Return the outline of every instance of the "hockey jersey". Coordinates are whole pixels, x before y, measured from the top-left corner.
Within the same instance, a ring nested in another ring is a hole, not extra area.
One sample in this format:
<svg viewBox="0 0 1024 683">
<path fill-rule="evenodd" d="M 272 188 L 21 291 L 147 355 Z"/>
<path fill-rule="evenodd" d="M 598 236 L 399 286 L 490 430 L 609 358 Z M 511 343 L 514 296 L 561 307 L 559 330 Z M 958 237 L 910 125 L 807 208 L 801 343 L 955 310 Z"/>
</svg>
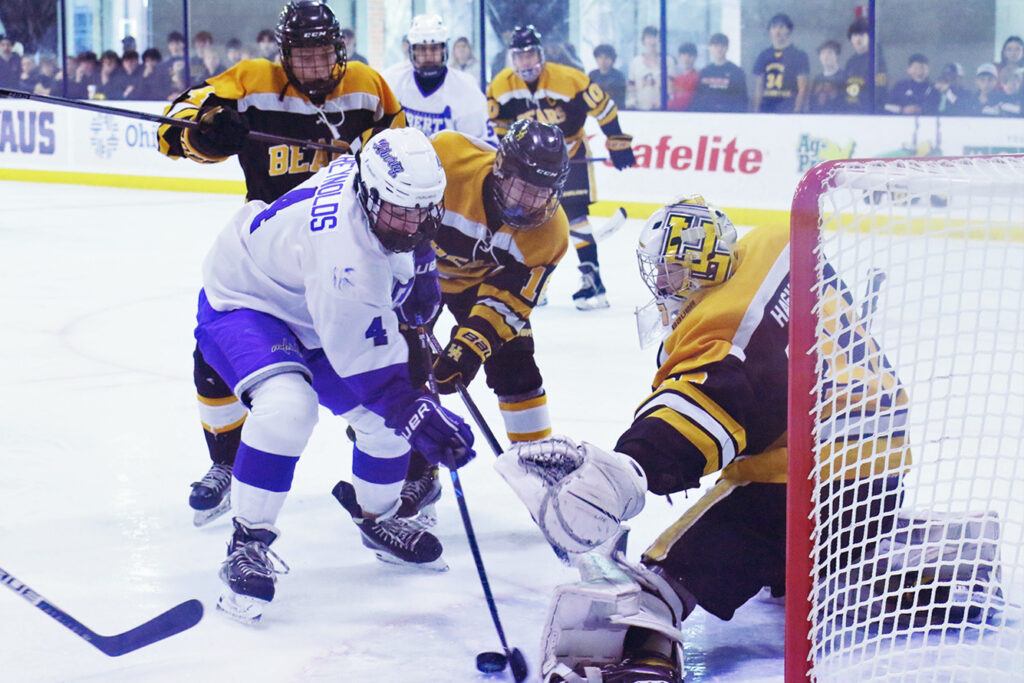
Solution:
<svg viewBox="0 0 1024 683">
<path fill-rule="evenodd" d="M 286 323 L 303 345 L 311 349 L 322 348 L 335 371 L 350 382 L 363 404 L 384 394 L 376 382 L 394 382 L 396 376 L 406 377 L 406 382 L 395 390 L 409 391 L 407 372 L 394 373 L 394 368 L 407 363 L 408 351 L 393 310 L 406 296 L 414 276 L 412 253 L 394 253 L 384 249 L 372 231 L 355 191 L 356 163 L 352 155 L 344 155 L 271 204 L 255 200 L 242 207 L 218 237 L 203 263 L 203 287 L 210 305 L 219 312 L 243 308 L 264 312 Z"/>
<path fill-rule="evenodd" d="M 397 99 L 381 76 L 363 63 L 350 62 L 342 80 L 321 106 L 316 106 L 290 83 L 282 66 L 264 59 L 243 60 L 229 69 L 184 92 L 165 110 L 167 116 L 196 120 L 201 110 L 220 105 L 237 108 L 252 130 L 295 138 L 337 143 L 341 150 L 355 149 L 376 130 L 404 126 L 404 117 Z M 247 199 L 271 202 L 330 163 L 330 153 L 283 144 L 273 145 L 248 139 L 238 156 L 247 187 Z M 173 158 L 187 157 L 202 163 L 222 162 L 226 157 L 209 157 L 188 145 L 182 129 L 163 124 L 158 131 L 159 151 Z"/>
<path fill-rule="evenodd" d="M 529 85 L 510 68 L 505 68 L 494 77 L 487 90 L 489 115 L 497 135 L 501 138 L 515 120 L 529 118 L 560 127 L 569 146 L 570 157 L 575 156 L 583 147 L 585 121 L 588 115 L 595 118 L 606 136 L 622 134 L 618 119 L 618 108 L 603 90 L 581 71 L 562 64 L 547 62 L 535 83 Z"/>
<path fill-rule="evenodd" d="M 568 221 L 561 207 L 541 226 L 528 230 L 518 230 L 506 225 L 489 223 L 484 203 L 492 201 L 485 194 L 484 184 L 493 167 L 495 151 L 479 141 L 456 132 L 442 132 L 430 138 L 447 174 L 443 224 L 434 241 L 443 294 L 456 294 L 478 286 L 476 302 L 463 326 L 471 328 L 485 337 L 493 351 L 517 335 L 528 319 L 550 275 L 568 248 L 569 236 Z"/>
<path fill-rule="evenodd" d="M 486 99 L 473 78 L 460 71 L 448 69 L 440 86 L 428 95 L 424 94 L 417 83 L 411 61 L 405 60 L 386 69 L 382 74 L 403 108 L 407 126 L 418 128 L 428 136 L 444 130 L 453 130 L 477 137 L 497 146 L 497 139 L 490 124 Z"/>
<path fill-rule="evenodd" d="M 662 345 L 652 393 L 637 409 L 633 423 L 617 442 L 616 450 L 633 456 L 644 468 L 651 492 L 662 494 L 697 487 L 701 476 L 722 470 L 723 476 L 738 481 L 785 482 L 787 466 L 788 335 L 789 321 L 789 253 L 788 228 L 782 226 L 756 228 L 735 245 L 736 273 L 722 285 L 699 291 L 684 307 L 677 324 Z M 820 341 L 830 361 L 824 364 L 826 405 L 839 407 L 833 415 L 823 415 L 831 440 L 840 445 L 821 455 L 834 460 L 827 472 L 849 478 L 878 467 L 895 473 L 909 464 L 901 426 L 905 424 L 907 397 L 878 347 L 856 320 L 853 300 L 834 272 L 827 268 L 822 307 L 838 313 Z M 880 449 L 868 424 L 881 425 L 885 421 L 887 443 Z"/>
</svg>

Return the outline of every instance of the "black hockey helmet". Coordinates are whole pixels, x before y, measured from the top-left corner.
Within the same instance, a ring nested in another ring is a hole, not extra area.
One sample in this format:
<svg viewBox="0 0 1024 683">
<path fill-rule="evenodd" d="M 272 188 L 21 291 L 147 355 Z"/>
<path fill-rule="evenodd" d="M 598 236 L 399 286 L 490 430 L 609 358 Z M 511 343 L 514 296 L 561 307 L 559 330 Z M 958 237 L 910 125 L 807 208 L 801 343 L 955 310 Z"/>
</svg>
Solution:
<svg viewBox="0 0 1024 683">
<path fill-rule="evenodd" d="M 546 61 L 543 47 L 541 43 L 541 35 L 533 25 L 518 26 L 513 29 L 509 44 L 509 49 L 513 71 L 527 83 L 531 83 L 537 80 L 543 70 Z M 517 55 L 523 55 L 534 52 L 537 56 L 536 63 L 521 67 L 517 63 Z"/>
<path fill-rule="evenodd" d="M 299 90 L 311 98 L 321 100 L 339 84 L 346 70 L 347 60 L 339 24 L 332 10 L 320 0 L 292 0 L 282 11 L 275 31 L 275 35 L 281 52 L 281 62 L 290 82 Z M 329 64 L 325 61 L 311 63 L 304 61 L 300 64 L 294 61 L 292 49 L 308 47 L 332 47 L 335 64 Z"/>
<path fill-rule="evenodd" d="M 503 221 L 516 229 L 528 229 L 538 227 L 552 216 L 557 209 L 569 171 L 569 160 L 564 136 L 560 128 L 530 119 L 522 119 L 515 122 L 501 140 L 494 162 L 493 198 L 501 210 Z"/>
</svg>

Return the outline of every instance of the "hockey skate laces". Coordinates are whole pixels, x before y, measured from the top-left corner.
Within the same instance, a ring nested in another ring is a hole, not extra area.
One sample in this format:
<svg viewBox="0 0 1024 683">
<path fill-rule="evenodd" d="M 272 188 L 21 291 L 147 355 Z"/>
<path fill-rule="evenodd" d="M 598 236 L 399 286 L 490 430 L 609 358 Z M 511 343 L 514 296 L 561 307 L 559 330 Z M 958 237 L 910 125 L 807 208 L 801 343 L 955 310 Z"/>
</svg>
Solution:
<svg viewBox="0 0 1024 683">
<path fill-rule="evenodd" d="M 239 568 L 243 576 L 254 575 L 269 577 L 277 574 L 282 575 L 289 573 L 290 567 L 272 550 L 264 544 L 257 541 L 251 541 L 236 549 L 225 561 L 226 565 L 235 555 L 240 554 L 242 558 Z M 283 569 L 276 569 L 275 563 L 280 565 Z"/>
<path fill-rule="evenodd" d="M 220 491 L 227 488 L 230 484 L 232 479 L 232 471 L 229 466 L 216 464 L 212 467 L 202 478 L 199 482 L 195 482 L 192 486 L 203 486 Z"/>
</svg>

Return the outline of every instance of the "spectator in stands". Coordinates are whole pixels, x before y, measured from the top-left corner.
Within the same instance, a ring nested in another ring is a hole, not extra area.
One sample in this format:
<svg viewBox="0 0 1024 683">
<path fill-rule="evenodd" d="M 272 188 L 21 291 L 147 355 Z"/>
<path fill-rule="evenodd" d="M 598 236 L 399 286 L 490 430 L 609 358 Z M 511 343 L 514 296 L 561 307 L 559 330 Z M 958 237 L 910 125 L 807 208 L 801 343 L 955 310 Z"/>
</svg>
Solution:
<svg viewBox="0 0 1024 683">
<path fill-rule="evenodd" d="M 628 71 L 626 107 L 644 110 L 652 110 L 661 108 L 662 60 L 660 50 L 659 30 L 653 26 L 646 26 L 641 32 L 641 43 L 642 53 L 634 57 L 630 64 Z M 674 76 L 676 68 L 675 60 L 668 55 L 665 66 L 669 80 Z"/>
<path fill-rule="evenodd" d="M 827 40 L 818 47 L 818 57 L 823 71 L 814 77 L 810 86 L 809 110 L 814 113 L 836 113 L 845 110 L 845 96 L 846 76 L 839 65 L 839 57 L 841 50 L 841 44 L 834 40 Z"/>
<path fill-rule="evenodd" d="M 21 69 L 20 58 L 13 51 L 13 42 L 6 34 L 0 34 L 0 86 L 12 88 L 16 88 L 20 79 Z"/>
<path fill-rule="evenodd" d="M 785 14 L 780 12 L 771 18 L 768 29 L 772 45 L 758 55 L 754 65 L 755 89 L 751 109 L 756 112 L 779 113 L 801 112 L 806 110 L 808 93 L 809 58 L 807 54 L 792 44 L 793 21 Z"/>
<path fill-rule="evenodd" d="M 1024 80 L 1024 68 L 1008 64 L 999 71 L 999 83 L 1002 88 L 1003 100 L 1000 106 L 1003 116 L 1021 116 L 1024 111 L 1024 92 L 1022 92 L 1022 80 Z"/>
<path fill-rule="evenodd" d="M 954 62 L 944 65 L 935 82 L 935 87 L 940 94 L 938 109 L 939 115 L 965 115 L 967 104 L 970 99 L 970 92 L 962 85 L 963 67 L 958 63 Z"/>
<path fill-rule="evenodd" d="M 513 32 L 510 28 L 501 33 L 501 50 L 493 57 L 490 65 L 492 77 L 508 66 L 508 45 Z"/>
<path fill-rule="evenodd" d="M 136 85 L 141 77 L 142 72 L 140 58 L 138 52 L 133 49 L 124 52 L 121 58 L 121 64 L 125 74 L 126 88 L 122 96 L 126 99 L 135 99 L 132 94 Z"/>
<path fill-rule="evenodd" d="M 95 53 L 91 51 L 82 51 L 75 57 L 74 72 L 70 78 L 66 77 L 67 97 L 74 99 L 89 99 L 95 91 L 99 68 L 99 61 Z"/>
<path fill-rule="evenodd" d="M 884 109 L 890 113 L 914 115 L 931 115 L 937 113 L 940 99 L 940 93 L 929 78 L 930 73 L 928 59 L 923 54 L 915 53 L 909 57 L 907 71 L 909 78 L 900 81 L 895 84 L 889 94 L 889 100 Z"/>
<path fill-rule="evenodd" d="M 51 53 L 41 53 L 39 57 L 39 62 L 36 79 L 33 84 L 32 92 L 43 95 L 49 95 L 58 93 L 59 81 L 59 70 L 56 56 Z"/>
<path fill-rule="evenodd" d="M 34 58 L 30 55 L 25 55 L 20 58 L 20 71 L 18 81 L 14 88 L 32 93 L 37 76 L 38 67 Z"/>
<path fill-rule="evenodd" d="M 137 46 L 136 39 L 130 35 L 126 35 L 122 40 L 122 65 L 124 61 L 124 56 L 127 52 L 132 51 L 136 52 L 137 56 Z"/>
<path fill-rule="evenodd" d="M 115 51 L 108 50 L 103 52 L 100 58 L 100 66 L 95 91 L 92 97 L 96 99 L 102 99 L 117 100 L 124 99 L 124 95 L 128 85 L 121 59 Z"/>
<path fill-rule="evenodd" d="M 225 68 L 232 66 L 242 60 L 243 48 L 241 40 L 237 38 L 230 38 L 225 44 L 225 57 L 224 64 Z"/>
<path fill-rule="evenodd" d="M 205 53 L 203 60 L 203 67 L 201 73 L 192 72 L 192 81 L 196 82 L 210 78 L 226 70 L 227 66 L 222 60 L 220 50 L 214 46 L 210 46 Z"/>
<path fill-rule="evenodd" d="M 560 40 L 551 39 L 551 41 L 546 36 L 543 40 L 545 59 L 552 62 L 569 66 L 579 71 L 583 71 L 584 67 L 577 55 L 573 46 Z"/>
<path fill-rule="evenodd" d="M 881 47 L 873 50 L 870 22 L 864 18 L 858 18 L 849 26 L 847 35 L 854 53 L 848 60 L 844 70 L 846 78 L 845 91 L 847 112 L 868 113 L 883 109 L 886 97 L 887 75 L 887 67 Z M 874 59 L 874 77 L 872 78 L 872 59 Z"/>
<path fill-rule="evenodd" d="M 271 29 L 263 29 L 258 32 L 256 41 L 258 56 L 273 62 L 277 61 L 279 57 L 279 50 L 276 39 L 275 32 Z"/>
<path fill-rule="evenodd" d="M 449 68 L 460 71 L 467 72 L 475 77 L 479 77 L 479 62 L 473 51 L 472 46 L 467 37 L 463 36 L 457 39 L 453 44 L 451 58 L 449 62 Z"/>
<path fill-rule="evenodd" d="M 156 101 L 165 100 L 171 93 L 171 87 L 165 70 L 161 68 L 162 55 L 158 49 L 150 48 L 142 53 L 142 65 L 138 72 L 138 76 L 128 95 L 131 99 Z"/>
<path fill-rule="evenodd" d="M 192 82 L 199 82 L 213 75 L 208 73 L 206 65 L 206 60 L 210 52 L 214 50 L 214 41 L 211 33 L 205 30 L 197 32 L 193 37 L 192 44 L 192 51 L 190 57 L 190 78 Z"/>
<path fill-rule="evenodd" d="M 1019 68 L 1024 67 L 1024 40 L 1020 37 L 1015 35 L 1007 38 L 1004 42 L 1001 52 L 1000 61 L 996 66 L 1000 71 L 1007 66 L 1013 66 Z"/>
<path fill-rule="evenodd" d="M 681 44 L 678 50 L 678 71 L 669 86 L 670 98 L 666 109 L 677 111 L 688 110 L 697 86 L 699 74 L 694 67 L 697 56 L 697 50 L 695 44 L 691 42 Z"/>
<path fill-rule="evenodd" d="M 966 104 L 966 113 L 973 116 L 999 116 L 1003 114 L 1002 107 L 1004 99 L 1004 94 L 996 91 L 996 86 L 998 82 L 998 72 L 996 66 L 991 63 L 983 63 L 976 70 L 975 84 L 978 90 L 971 95 Z"/>
<path fill-rule="evenodd" d="M 355 32 L 350 28 L 344 28 L 341 32 L 343 42 L 345 47 L 348 62 L 354 62 L 368 63 L 365 57 L 360 54 L 356 51 L 356 44 L 357 40 Z"/>
<path fill-rule="evenodd" d="M 690 107 L 690 111 L 715 112 L 742 112 L 748 110 L 748 96 L 745 73 L 737 65 L 726 59 L 729 45 L 728 37 L 720 32 L 709 37 L 708 50 L 710 63 L 700 71 L 696 90 Z"/>
<path fill-rule="evenodd" d="M 174 73 L 183 72 L 184 68 L 185 36 L 180 32 L 176 31 L 171 31 L 167 37 L 167 58 L 161 62 L 161 67 L 169 88 Z"/>
<path fill-rule="evenodd" d="M 592 82 L 596 84 L 619 106 L 624 106 L 626 99 L 626 76 L 614 66 L 617 56 L 616 50 L 610 44 L 600 44 L 594 48 L 593 54 L 598 68 L 591 71 L 588 75 Z"/>
</svg>

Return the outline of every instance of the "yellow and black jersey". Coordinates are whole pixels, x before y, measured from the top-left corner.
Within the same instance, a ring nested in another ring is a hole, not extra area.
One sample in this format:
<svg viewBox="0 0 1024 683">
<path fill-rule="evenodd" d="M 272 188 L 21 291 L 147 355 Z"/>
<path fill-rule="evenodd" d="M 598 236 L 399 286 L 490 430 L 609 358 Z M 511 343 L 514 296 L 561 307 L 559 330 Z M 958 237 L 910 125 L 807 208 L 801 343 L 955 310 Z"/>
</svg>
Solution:
<svg viewBox="0 0 1024 683">
<path fill-rule="evenodd" d="M 486 339 L 493 352 L 523 329 L 550 275 L 568 248 L 569 238 L 568 221 L 561 207 L 541 226 L 528 230 L 517 230 L 488 215 L 484 204 L 491 201 L 486 195 L 484 185 L 493 167 L 495 152 L 492 147 L 458 132 L 440 132 L 430 138 L 447 175 L 443 224 L 434 240 L 442 291 L 446 298 L 476 288 L 476 301 L 462 326 L 471 328 Z"/>
<path fill-rule="evenodd" d="M 508 67 L 497 74 L 487 88 L 489 116 L 496 134 L 501 138 L 515 120 L 529 118 L 560 127 L 568 144 L 571 158 L 582 147 L 581 142 L 584 138 L 584 124 L 588 115 L 594 117 L 606 135 L 620 135 L 617 106 L 602 89 L 581 71 L 562 64 L 547 62 L 537 80 L 532 84 L 528 84 Z"/>
<path fill-rule="evenodd" d="M 737 243 L 734 256 L 737 263 L 734 275 L 722 285 L 702 290 L 687 302 L 677 325 L 659 350 L 659 368 L 652 383 L 653 393 L 638 407 L 633 424 L 620 438 L 615 449 L 635 457 L 647 473 L 650 491 L 661 494 L 697 487 L 701 476 L 720 470 L 729 480 L 785 483 L 787 464 L 788 337 L 789 321 L 789 245 L 787 226 L 756 228 Z M 854 315 L 853 301 L 838 278 L 827 279 L 822 301 L 825 308 L 844 309 L 821 340 L 832 360 L 825 363 L 825 392 L 848 398 L 830 401 L 841 413 L 829 419 L 836 432 L 830 437 L 843 444 L 835 455 L 847 468 L 834 468 L 835 476 L 857 477 L 857 467 L 848 467 L 862 456 L 870 459 L 877 442 L 863 425 L 885 413 L 887 421 L 905 419 L 907 399 L 889 365 Z M 878 429 L 892 435 L 896 451 L 885 451 L 894 469 L 908 464 L 902 451 L 902 430 L 889 424 Z"/>
<path fill-rule="evenodd" d="M 196 120 L 202 110 L 217 106 L 234 107 L 241 113 L 252 130 L 300 139 L 335 143 L 345 151 L 357 141 L 362 142 L 379 129 L 404 126 L 404 115 L 396 98 L 381 76 L 363 63 L 350 62 L 341 82 L 319 108 L 290 83 L 282 66 L 264 59 L 253 59 L 240 62 L 226 71 L 183 93 L 166 110 L 166 116 Z M 247 186 L 247 199 L 271 202 L 308 178 L 330 162 L 328 152 L 281 144 L 273 145 L 249 139 L 238 155 Z M 172 158 L 187 157 L 202 163 L 222 162 L 226 157 L 209 157 L 190 145 L 184 129 L 164 125 L 159 128 L 159 150 Z"/>
</svg>

